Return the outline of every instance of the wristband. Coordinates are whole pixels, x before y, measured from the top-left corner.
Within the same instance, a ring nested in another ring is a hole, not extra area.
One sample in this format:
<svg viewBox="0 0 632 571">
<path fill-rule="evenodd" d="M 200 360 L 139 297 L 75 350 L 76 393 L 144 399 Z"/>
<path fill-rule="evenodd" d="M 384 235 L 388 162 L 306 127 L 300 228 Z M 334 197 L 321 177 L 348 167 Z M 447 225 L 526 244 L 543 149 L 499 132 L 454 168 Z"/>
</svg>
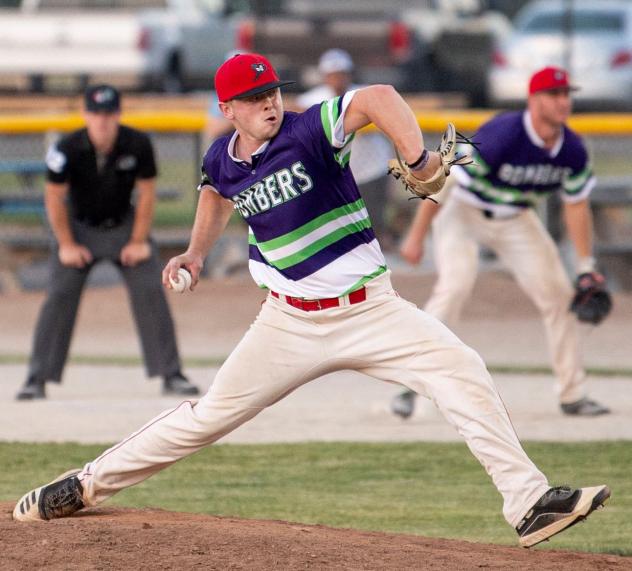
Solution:
<svg viewBox="0 0 632 571">
<path fill-rule="evenodd" d="M 595 271 L 596 262 L 594 257 L 583 257 L 578 260 L 577 265 L 577 274 L 591 273 Z"/>
<path fill-rule="evenodd" d="M 411 163 L 407 163 L 408 167 L 412 170 L 420 170 L 424 168 L 428 162 L 430 157 L 429 152 L 424 148 L 419 158 L 415 162 Z"/>
</svg>

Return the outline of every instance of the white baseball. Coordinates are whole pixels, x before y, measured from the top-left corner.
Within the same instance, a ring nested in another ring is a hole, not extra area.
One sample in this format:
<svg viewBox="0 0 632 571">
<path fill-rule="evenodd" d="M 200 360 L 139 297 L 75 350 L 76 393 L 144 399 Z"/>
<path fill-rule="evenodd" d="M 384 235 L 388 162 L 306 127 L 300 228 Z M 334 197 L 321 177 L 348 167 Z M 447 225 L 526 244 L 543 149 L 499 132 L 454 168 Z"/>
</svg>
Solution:
<svg viewBox="0 0 632 571">
<path fill-rule="evenodd" d="M 178 293 L 182 293 L 187 290 L 189 290 L 192 282 L 192 278 L 190 273 L 184 268 L 178 268 L 178 275 L 177 279 L 170 278 L 170 284 L 174 291 Z"/>
</svg>

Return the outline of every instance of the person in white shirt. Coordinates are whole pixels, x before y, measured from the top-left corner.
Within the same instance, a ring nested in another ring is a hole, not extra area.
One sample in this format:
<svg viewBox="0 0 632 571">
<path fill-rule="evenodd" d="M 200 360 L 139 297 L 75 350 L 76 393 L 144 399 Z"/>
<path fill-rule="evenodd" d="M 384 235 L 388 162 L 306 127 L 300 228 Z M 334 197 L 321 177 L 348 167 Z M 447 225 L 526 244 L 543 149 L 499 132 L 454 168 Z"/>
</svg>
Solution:
<svg viewBox="0 0 632 571">
<path fill-rule="evenodd" d="M 394 152 L 391 143 L 380 131 L 358 131 L 353 142 L 350 165 L 355 178 L 368 210 L 373 228 L 383 248 L 387 250 L 393 245 L 394 237 L 388 227 L 387 216 L 388 190 L 389 179 L 387 173 L 388 160 L 394 157 Z M 324 52 L 319 58 L 318 69 L 322 83 L 297 97 L 295 103 L 300 110 L 304 110 L 316 104 L 361 87 L 353 82 L 354 63 L 349 53 L 342 49 L 334 48 Z"/>
</svg>

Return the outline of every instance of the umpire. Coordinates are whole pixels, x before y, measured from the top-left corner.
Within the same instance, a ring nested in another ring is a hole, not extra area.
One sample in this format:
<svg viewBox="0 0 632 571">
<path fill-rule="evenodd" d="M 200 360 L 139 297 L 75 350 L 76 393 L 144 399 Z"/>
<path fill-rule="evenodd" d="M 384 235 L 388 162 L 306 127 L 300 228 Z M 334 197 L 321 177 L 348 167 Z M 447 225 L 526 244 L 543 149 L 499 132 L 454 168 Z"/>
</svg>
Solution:
<svg viewBox="0 0 632 571">
<path fill-rule="evenodd" d="M 152 145 L 146 134 L 120 124 L 120 93 L 110 85 L 96 85 L 88 88 L 85 94 L 84 113 L 86 127 L 71 133 L 49 149 L 46 159 L 48 169 L 45 196 L 47 215 L 54 236 L 50 261 L 50 277 L 48 295 L 37 321 L 27 381 L 15 398 L 21 400 L 44 399 L 46 381 L 60 382 L 67 357 L 81 295 L 91 269 L 101 260 L 109 260 L 119 269 L 128 290 L 134 317 L 141 340 L 147 376 L 163 376 L 163 394 L 194 395 L 200 391 L 182 375 L 173 323 L 161 283 L 161 270 L 156 247 L 149 235 L 153 215 L 157 172 Z M 133 205 L 132 194 L 135 187 L 138 197 Z"/>
</svg>

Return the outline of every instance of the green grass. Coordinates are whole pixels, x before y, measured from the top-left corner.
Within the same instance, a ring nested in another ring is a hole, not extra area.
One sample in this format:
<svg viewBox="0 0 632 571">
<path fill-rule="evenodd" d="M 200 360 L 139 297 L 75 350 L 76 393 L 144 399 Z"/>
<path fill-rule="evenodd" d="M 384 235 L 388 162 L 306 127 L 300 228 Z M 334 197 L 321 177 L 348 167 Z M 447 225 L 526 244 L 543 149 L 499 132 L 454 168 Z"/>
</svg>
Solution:
<svg viewBox="0 0 632 571">
<path fill-rule="evenodd" d="M 515 532 L 504 522 L 501 512 L 501 499 L 482 469 L 462 443 L 399 443 L 377 444 L 338 443 L 307 443 L 287 445 L 221 445 L 210 447 L 160 473 L 140 485 L 122 492 L 111 500 L 111 504 L 133 507 L 148 506 L 183 511 L 249 518 L 275 519 L 369 530 L 378 530 L 515 545 Z M 533 460 L 556 484 L 568 482 L 578 485 L 609 484 L 614 494 L 606 509 L 593 515 L 587 523 L 559 536 L 545 548 L 584 550 L 632 556 L 632 482 L 628 473 L 632 460 L 632 445 L 628 442 L 571 443 L 531 443 L 525 446 Z M 0 483 L 0 500 L 15 500 L 28 488 L 45 482 L 70 467 L 81 465 L 101 452 L 104 446 L 69 444 L 30 444 L 0 443 L 0 463 L 3 467 Z"/>
</svg>

